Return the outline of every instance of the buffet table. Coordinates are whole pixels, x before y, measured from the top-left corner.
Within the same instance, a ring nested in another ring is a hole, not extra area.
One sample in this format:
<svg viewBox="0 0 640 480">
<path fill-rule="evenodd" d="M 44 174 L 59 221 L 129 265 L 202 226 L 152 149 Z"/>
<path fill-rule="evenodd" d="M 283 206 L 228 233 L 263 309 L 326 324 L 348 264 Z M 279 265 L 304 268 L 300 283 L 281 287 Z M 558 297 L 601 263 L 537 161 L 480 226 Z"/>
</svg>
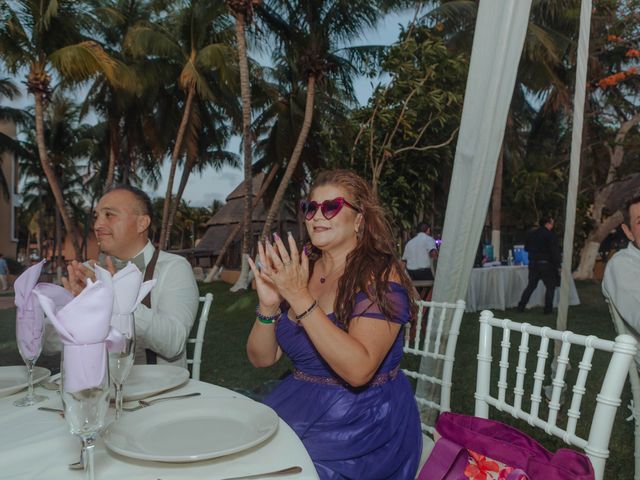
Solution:
<svg viewBox="0 0 640 480">
<path fill-rule="evenodd" d="M 263 476 L 259 478 L 318 479 L 315 468 L 301 441 L 289 426 L 276 416 L 273 425 L 275 432 L 269 438 L 256 445 L 238 452 L 205 460 L 174 463 L 142 460 L 115 453 L 107 449 L 103 440 L 98 440 L 95 451 L 95 479 L 146 479 L 150 480 L 189 479 L 202 479 L 213 480 L 239 476 L 245 476 L 297 466 L 303 468 L 300 473 L 283 476 Z M 21 479 L 84 479 L 84 470 L 70 470 L 67 465 L 79 459 L 80 440 L 69 433 L 67 423 L 59 414 L 37 409 L 42 406 L 62 408 L 59 393 L 39 386 L 36 391 L 49 397 L 47 401 L 28 407 L 15 407 L 12 402 L 25 394 L 24 390 L 0 399 L 0 461 L 2 478 Z M 201 396 L 190 399 L 172 400 L 156 404 L 134 412 L 125 412 L 122 419 L 128 420 L 126 424 L 136 425 L 135 420 L 140 420 L 142 411 L 151 417 L 152 409 L 158 408 L 156 417 L 166 423 L 167 409 L 171 405 L 178 422 L 183 414 L 195 405 L 194 401 L 207 402 L 213 410 L 222 398 L 227 403 L 232 401 L 236 409 L 251 406 L 252 400 L 228 389 L 199 381 L 189 380 L 186 384 L 170 391 L 156 394 L 154 398 L 200 391 Z M 220 431 L 198 431 L 195 427 L 176 429 L 176 436 L 187 444 L 197 442 L 198 435 L 221 435 L 221 431 L 230 426 L 220 424 Z M 113 419 L 113 408 L 109 408 L 109 417 Z M 164 409 L 162 416 L 160 406 Z"/>
<path fill-rule="evenodd" d="M 516 307 L 528 282 L 528 266 L 496 266 L 492 267 L 472 268 L 466 300 L 466 312 L 473 312 L 486 309 L 497 310 L 503 310 Z M 532 295 L 526 308 L 530 308 L 544 305 L 545 286 L 541 280 Z M 569 305 L 579 305 L 580 301 L 573 279 L 570 279 Z M 557 307 L 559 299 L 559 288 L 555 288 L 554 307 Z"/>
</svg>

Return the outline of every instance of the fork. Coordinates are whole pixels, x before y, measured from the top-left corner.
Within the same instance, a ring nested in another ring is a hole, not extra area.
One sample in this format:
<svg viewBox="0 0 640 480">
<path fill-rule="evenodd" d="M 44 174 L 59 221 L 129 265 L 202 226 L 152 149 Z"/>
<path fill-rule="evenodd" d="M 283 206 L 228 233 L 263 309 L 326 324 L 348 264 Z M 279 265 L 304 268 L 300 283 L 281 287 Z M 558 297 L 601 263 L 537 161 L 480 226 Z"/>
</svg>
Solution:
<svg viewBox="0 0 640 480">
<path fill-rule="evenodd" d="M 201 395 L 200 391 L 199 392 L 191 393 L 187 394 L 172 396 L 157 398 L 150 400 L 138 400 L 139 405 L 132 407 L 124 407 L 123 410 L 130 412 L 138 410 L 152 405 L 156 403 L 168 400 L 187 398 L 193 397 Z"/>
<path fill-rule="evenodd" d="M 85 449 L 83 445 L 81 447 L 80 453 L 80 457 L 78 462 L 70 463 L 68 466 L 69 469 L 74 470 L 84 469 L 85 468 L 85 464 L 84 459 Z"/>
</svg>

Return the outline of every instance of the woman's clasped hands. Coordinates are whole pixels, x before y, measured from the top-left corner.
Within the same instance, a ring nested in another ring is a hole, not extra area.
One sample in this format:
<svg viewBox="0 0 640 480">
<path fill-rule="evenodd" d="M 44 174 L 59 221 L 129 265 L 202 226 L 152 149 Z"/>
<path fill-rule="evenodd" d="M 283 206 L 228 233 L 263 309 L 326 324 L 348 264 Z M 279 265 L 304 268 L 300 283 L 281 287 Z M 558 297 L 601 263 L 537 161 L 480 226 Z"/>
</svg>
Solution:
<svg viewBox="0 0 640 480">
<path fill-rule="evenodd" d="M 271 243 L 268 239 L 264 242 L 258 242 L 258 266 L 248 255 L 247 259 L 255 277 L 257 291 L 261 305 L 267 307 L 277 307 L 282 299 L 291 304 L 293 300 L 307 291 L 309 275 L 309 260 L 305 252 L 300 253 L 290 231 L 286 236 L 290 248 L 286 247 L 283 241 L 277 233 L 272 234 L 275 242 Z"/>
</svg>

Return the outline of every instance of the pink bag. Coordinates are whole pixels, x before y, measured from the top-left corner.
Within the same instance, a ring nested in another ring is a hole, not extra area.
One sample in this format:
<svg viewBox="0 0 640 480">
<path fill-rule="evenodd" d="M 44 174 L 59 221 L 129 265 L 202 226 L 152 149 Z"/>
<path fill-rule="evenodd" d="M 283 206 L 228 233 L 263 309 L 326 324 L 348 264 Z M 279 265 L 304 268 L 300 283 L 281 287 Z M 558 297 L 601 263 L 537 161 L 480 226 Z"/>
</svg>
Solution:
<svg viewBox="0 0 640 480">
<path fill-rule="evenodd" d="M 430 455 L 418 476 L 419 480 L 594 480 L 594 473 L 590 461 L 586 455 L 570 449 L 559 449 L 555 454 L 548 451 L 532 438 L 516 429 L 500 422 L 461 414 L 442 413 L 436 424 L 436 429 L 442 437 L 436 443 Z"/>
</svg>

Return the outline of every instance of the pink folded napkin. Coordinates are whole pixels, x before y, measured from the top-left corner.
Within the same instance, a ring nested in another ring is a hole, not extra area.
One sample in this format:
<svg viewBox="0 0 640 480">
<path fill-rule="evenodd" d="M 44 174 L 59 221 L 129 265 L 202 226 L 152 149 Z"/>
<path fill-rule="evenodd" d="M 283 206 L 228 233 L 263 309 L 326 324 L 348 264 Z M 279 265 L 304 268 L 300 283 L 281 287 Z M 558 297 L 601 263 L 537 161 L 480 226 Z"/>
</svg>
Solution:
<svg viewBox="0 0 640 480">
<path fill-rule="evenodd" d="M 57 312 L 54 300 L 38 289 L 33 290 L 43 310 L 57 331 L 64 346 L 63 368 L 65 373 L 63 379 L 63 388 L 70 393 L 95 387 L 101 384 L 107 371 L 108 360 L 105 345 L 115 350 L 122 349 L 123 337 L 118 331 L 110 327 L 110 322 L 113 300 L 113 291 L 111 286 L 99 281 L 95 282 L 87 279 L 87 285 L 83 291 Z"/>
<path fill-rule="evenodd" d="M 127 336 L 132 334 L 129 318 L 143 299 L 151 291 L 157 280 L 150 280 L 143 283 L 143 275 L 140 271 L 133 263 L 129 262 L 126 267 L 122 269 L 112 276 L 110 272 L 97 265 L 95 267 L 96 279 L 111 287 L 113 291 L 113 304 L 111 320 L 111 325 Z"/>
<path fill-rule="evenodd" d="M 42 346 L 42 339 L 44 332 L 44 315 L 38 303 L 32 294 L 34 288 L 38 282 L 45 260 L 28 268 L 16 279 L 14 284 L 15 294 L 14 302 L 17 308 L 16 327 L 16 338 L 19 350 L 21 354 L 25 359 L 34 360 L 39 356 Z"/>
</svg>

